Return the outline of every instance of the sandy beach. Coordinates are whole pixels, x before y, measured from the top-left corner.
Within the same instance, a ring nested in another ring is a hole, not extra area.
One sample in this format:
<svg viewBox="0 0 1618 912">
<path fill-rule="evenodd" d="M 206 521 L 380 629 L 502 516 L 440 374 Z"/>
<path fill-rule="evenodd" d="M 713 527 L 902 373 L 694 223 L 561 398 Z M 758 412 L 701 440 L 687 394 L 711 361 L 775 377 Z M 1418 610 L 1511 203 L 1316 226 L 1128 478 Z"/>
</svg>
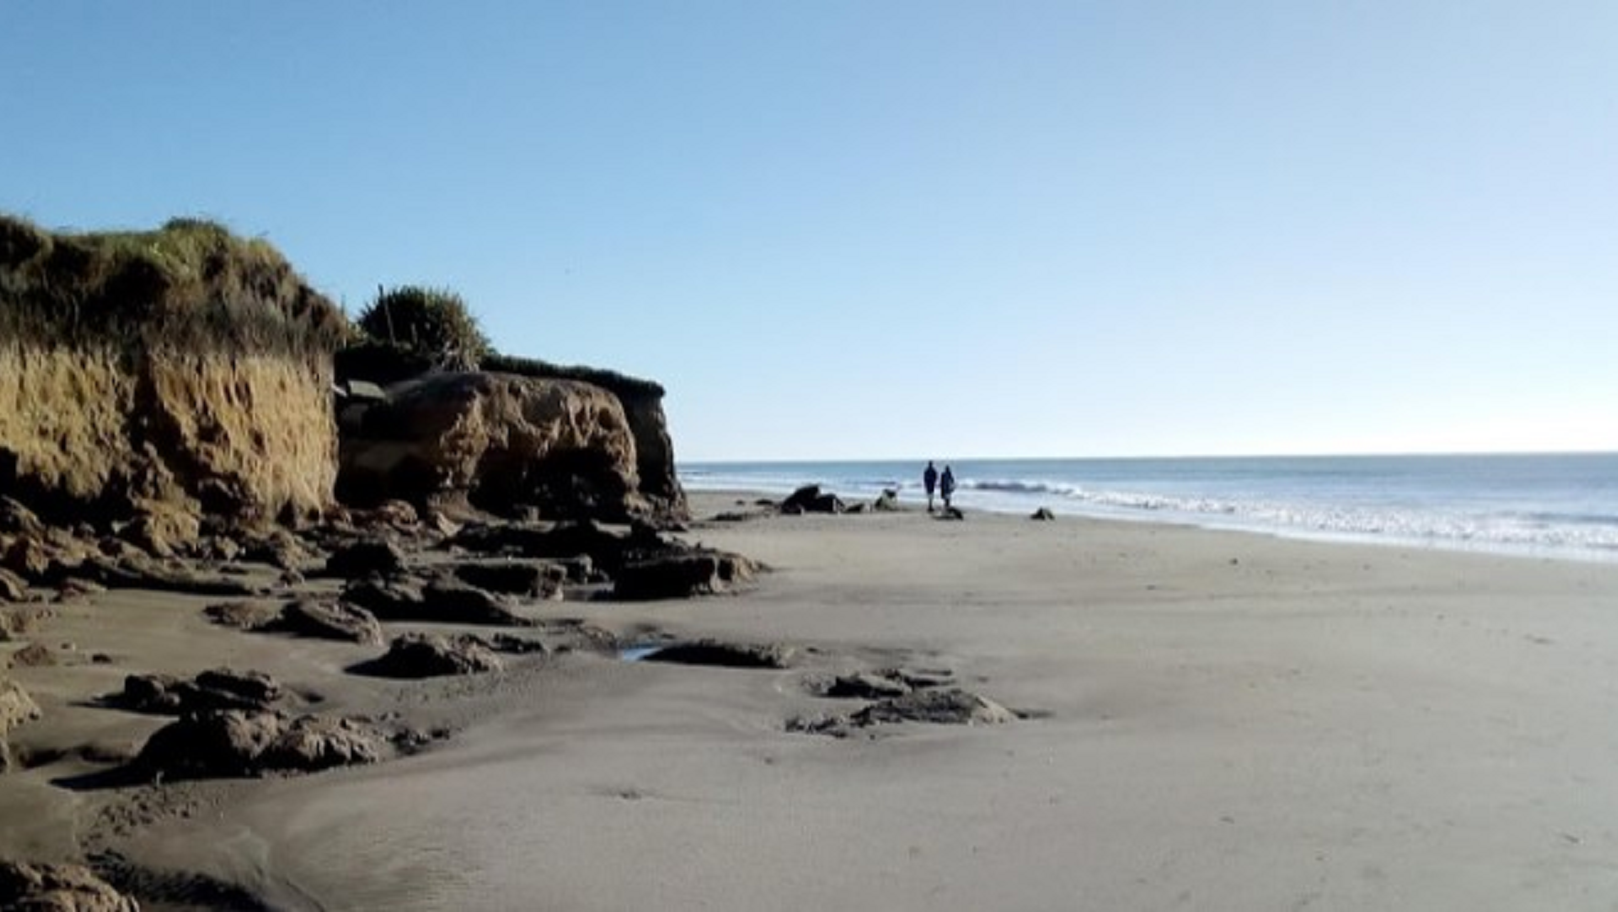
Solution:
<svg viewBox="0 0 1618 912">
<path fill-rule="evenodd" d="M 585 651 L 515 662 L 502 674 L 402 683 L 344 673 L 368 647 L 249 634 L 208 624 L 201 597 L 110 592 L 61 606 L 36 637 L 65 657 L 57 666 L 12 669 L 45 710 L 44 719 L 13 732 L 14 748 L 63 755 L 0 781 L 0 854 L 48 860 L 112 851 L 150 876 L 193 884 L 190 905 L 222 904 L 229 883 L 284 909 L 1229 909 L 1610 909 L 1618 890 L 1618 675 L 1618 565 L 1308 542 L 1171 526 L 969 513 L 965 522 L 938 522 L 918 510 L 843 516 L 770 516 L 728 523 L 702 522 L 746 495 L 700 494 L 686 538 L 760 559 L 774 569 L 744 593 L 662 603 L 543 602 L 534 615 L 585 620 L 632 642 L 644 632 L 796 648 L 787 669 L 740 669 L 629 662 Z M 401 714 L 454 733 L 416 757 L 302 777 L 107 789 L 61 787 L 99 768 L 74 750 L 129 751 L 165 720 L 84 705 L 135 671 L 193 672 L 223 664 L 267 671 L 330 711 Z M 821 697 L 816 689 L 835 675 L 895 668 L 938 676 L 1022 715 L 998 725 L 883 724 L 838 737 L 792 730 L 789 723 L 857 710 L 863 701 Z"/>
</svg>

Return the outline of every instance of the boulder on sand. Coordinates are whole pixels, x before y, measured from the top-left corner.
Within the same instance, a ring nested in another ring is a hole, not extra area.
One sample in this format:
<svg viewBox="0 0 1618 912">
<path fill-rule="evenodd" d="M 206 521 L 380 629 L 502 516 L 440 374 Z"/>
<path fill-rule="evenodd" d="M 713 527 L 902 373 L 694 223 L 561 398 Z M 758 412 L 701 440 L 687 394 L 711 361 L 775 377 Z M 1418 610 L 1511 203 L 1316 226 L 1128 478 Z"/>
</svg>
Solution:
<svg viewBox="0 0 1618 912">
<path fill-rule="evenodd" d="M 818 483 L 800 487 L 782 501 L 779 508 L 782 513 L 792 515 L 804 513 L 816 513 L 839 514 L 845 512 L 847 508 L 843 501 L 834 494 L 822 491 Z"/>
<path fill-rule="evenodd" d="M 476 588 L 496 593 L 525 596 L 548 597 L 559 595 L 561 585 L 567 578 L 567 570 L 559 565 L 511 561 L 465 562 L 455 565 L 453 572 L 457 578 Z"/>
<path fill-rule="evenodd" d="M 434 634 L 411 633 L 395 638 L 385 655 L 357 669 L 369 674 L 384 677 L 413 679 L 453 675 L 462 675 L 501 670 L 503 665 L 488 643 L 477 637 L 468 635 L 446 637 Z"/>
<path fill-rule="evenodd" d="M 22 912 L 139 912 L 140 906 L 135 900 L 124 896 L 85 867 L 77 865 L 0 861 L 0 908 Z"/>
<path fill-rule="evenodd" d="M 794 647 L 775 643 L 759 644 L 735 644 L 706 639 L 684 643 L 680 643 L 656 649 L 646 655 L 643 661 L 676 664 L 734 668 L 783 669 L 789 667 L 798 652 Z"/>
<path fill-rule="evenodd" d="M 265 710 L 284 695 L 281 686 L 268 675 L 257 671 L 237 672 L 227 668 L 201 672 L 189 682 L 170 675 L 131 675 L 126 677 L 123 691 L 105 699 L 107 703 L 135 712 L 173 715 L 230 709 Z"/>
<path fill-rule="evenodd" d="M 626 564 L 620 569 L 614 583 L 613 597 L 623 600 L 648 600 L 682 598 L 721 592 L 754 577 L 757 567 L 751 560 L 738 554 L 717 551 L 693 550 L 659 554 Z"/>
<path fill-rule="evenodd" d="M 293 718 L 275 711 L 229 710 L 188 715 L 152 734 L 134 762 L 140 770 L 173 778 L 255 777 L 274 772 L 310 772 L 338 766 L 373 763 L 384 757 L 387 740 L 370 726 L 349 718 L 310 715 Z"/>
<path fill-rule="evenodd" d="M 356 605 L 318 599 L 301 599 L 285 604 L 278 618 L 260 629 L 283 631 L 299 636 L 336 640 L 379 646 L 383 640 L 382 630 L 376 617 L 369 611 Z"/>
<path fill-rule="evenodd" d="M 338 549 L 329 556 L 323 571 L 323 575 L 350 579 L 366 577 L 375 574 L 387 577 L 397 576 L 404 571 L 405 557 L 396 545 L 385 540 L 355 542 Z"/>
</svg>

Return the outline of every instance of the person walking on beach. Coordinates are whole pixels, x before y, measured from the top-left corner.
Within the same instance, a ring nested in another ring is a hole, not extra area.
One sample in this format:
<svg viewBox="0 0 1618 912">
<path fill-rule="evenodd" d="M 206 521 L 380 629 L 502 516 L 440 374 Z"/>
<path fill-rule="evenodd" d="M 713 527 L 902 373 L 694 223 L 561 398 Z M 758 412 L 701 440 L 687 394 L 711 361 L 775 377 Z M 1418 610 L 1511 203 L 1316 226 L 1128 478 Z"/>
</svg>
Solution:
<svg viewBox="0 0 1618 912">
<path fill-rule="evenodd" d="M 934 509 L 934 495 L 939 473 L 930 459 L 923 473 L 923 480 L 928 502 L 927 509 L 930 514 Z"/>
<path fill-rule="evenodd" d="M 951 467 L 946 464 L 939 481 L 939 488 L 945 510 L 951 509 L 951 498 L 956 486 L 955 479 Z"/>
</svg>

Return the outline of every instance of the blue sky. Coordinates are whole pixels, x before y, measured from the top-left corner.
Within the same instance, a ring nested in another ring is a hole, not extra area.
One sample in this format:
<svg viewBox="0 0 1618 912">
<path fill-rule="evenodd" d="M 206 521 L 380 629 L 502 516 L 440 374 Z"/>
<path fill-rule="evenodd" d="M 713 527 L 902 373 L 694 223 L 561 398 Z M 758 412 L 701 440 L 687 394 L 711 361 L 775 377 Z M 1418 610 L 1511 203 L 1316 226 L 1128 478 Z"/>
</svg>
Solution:
<svg viewBox="0 0 1618 912">
<path fill-rule="evenodd" d="M 176 214 L 205 215 L 278 244 L 315 285 L 356 311 L 380 284 L 447 284 L 466 297 L 503 351 L 613 368 L 661 380 L 681 459 L 1146 455 L 1618 448 L 1618 5 L 1610 2 L 881 2 L 677 3 L 71 2 L 0 4 L 0 207 L 58 228 L 151 227 Z"/>
</svg>

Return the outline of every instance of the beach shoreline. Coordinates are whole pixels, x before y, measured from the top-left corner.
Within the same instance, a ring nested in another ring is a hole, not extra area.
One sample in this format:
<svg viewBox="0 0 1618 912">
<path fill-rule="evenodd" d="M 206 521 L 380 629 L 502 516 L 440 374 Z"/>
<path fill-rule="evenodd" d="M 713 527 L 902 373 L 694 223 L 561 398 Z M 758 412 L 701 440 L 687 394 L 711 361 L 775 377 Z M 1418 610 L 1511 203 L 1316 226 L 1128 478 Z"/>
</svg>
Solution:
<svg viewBox="0 0 1618 912">
<path fill-rule="evenodd" d="M 54 860 L 97 848 L 142 867 L 237 885 L 279 908 L 886 908 L 1605 908 L 1618 883 L 1609 865 L 1618 792 L 1611 669 L 1618 666 L 1618 568 L 1609 564 L 1299 540 L 1183 526 L 1061 517 L 1049 523 L 978 511 L 948 523 L 918 511 L 709 520 L 751 506 L 755 493 L 695 491 L 689 539 L 761 560 L 773 569 L 741 594 L 652 603 L 562 602 L 537 607 L 545 617 L 595 624 L 627 640 L 639 633 L 795 648 L 788 668 L 751 670 L 633 663 L 584 652 L 517 663 L 500 675 L 404 684 L 346 675 L 359 647 L 242 634 L 205 623 L 200 600 L 114 591 L 62 607 L 40 636 L 115 661 L 13 669 L 47 714 L 12 737 L 25 747 L 140 740 L 159 720 L 78 705 L 133 671 L 193 672 L 220 664 L 266 669 L 335 710 L 403 714 L 455 733 L 416 757 L 302 777 L 95 792 L 70 792 L 51 783 L 86 767 L 73 757 L 8 776 L 0 789 L 0 853 Z M 1024 717 L 997 725 L 881 725 L 840 738 L 792 730 L 792 723 L 861 706 L 816 693 L 829 676 L 896 668 L 935 673 Z M 124 832 L 87 832 L 114 810 L 144 803 Z"/>
</svg>

